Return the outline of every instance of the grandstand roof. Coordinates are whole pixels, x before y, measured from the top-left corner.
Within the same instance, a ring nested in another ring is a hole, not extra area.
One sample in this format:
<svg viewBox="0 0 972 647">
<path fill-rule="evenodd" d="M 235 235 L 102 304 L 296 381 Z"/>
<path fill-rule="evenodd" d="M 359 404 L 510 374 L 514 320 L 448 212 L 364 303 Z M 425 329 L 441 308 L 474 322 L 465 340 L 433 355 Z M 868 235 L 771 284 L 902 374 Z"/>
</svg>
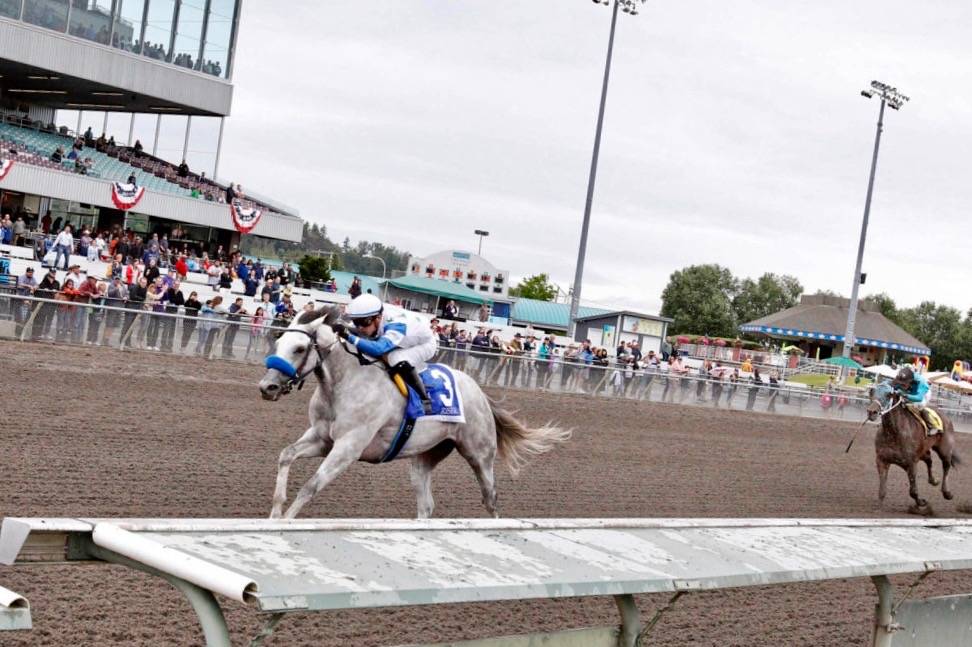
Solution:
<svg viewBox="0 0 972 647">
<path fill-rule="evenodd" d="M 805 295 L 798 305 L 744 324 L 739 327 L 741 332 L 759 333 L 782 337 L 842 343 L 847 323 L 848 311 L 848 299 L 818 295 Z M 855 330 L 856 343 L 863 346 L 871 346 L 917 354 L 927 355 L 931 352 L 926 345 L 889 320 L 880 313 L 869 309 L 866 304 L 857 311 Z"/>
<path fill-rule="evenodd" d="M 511 320 L 515 323 L 530 324 L 567 330 L 569 321 L 570 305 L 526 298 L 516 298 L 513 305 Z M 590 317 L 609 314 L 618 311 L 613 310 L 581 306 L 578 311 L 578 318 Z"/>
<path fill-rule="evenodd" d="M 493 300 L 487 295 L 483 295 L 466 287 L 465 285 L 441 279 L 435 279 L 412 275 L 386 280 L 387 285 L 401 289 L 475 304 L 488 303 Z"/>
</svg>

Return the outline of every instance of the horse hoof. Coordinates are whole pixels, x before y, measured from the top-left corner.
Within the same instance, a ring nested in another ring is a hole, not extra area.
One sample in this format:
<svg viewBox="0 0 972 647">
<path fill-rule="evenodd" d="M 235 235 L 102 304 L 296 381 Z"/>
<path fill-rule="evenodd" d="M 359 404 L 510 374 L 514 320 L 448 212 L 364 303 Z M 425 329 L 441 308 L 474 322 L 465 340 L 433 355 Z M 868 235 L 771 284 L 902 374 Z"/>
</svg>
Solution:
<svg viewBox="0 0 972 647">
<path fill-rule="evenodd" d="M 935 486 L 939 485 L 940 481 L 936 479 L 929 479 L 928 483 L 933 486 Z"/>
<path fill-rule="evenodd" d="M 922 501 L 918 504 L 911 505 L 908 509 L 908 513 L 921 516 L 932 516 L 933 512 L 931 508 L 926 501 Z"/>
<path fill-rule="evenodd" d="M 943 491 L 942 493 L 944 498 L 947 500 L 952 500 L 954 496 L 952 492 L 948 491 Z"/>
</svg>

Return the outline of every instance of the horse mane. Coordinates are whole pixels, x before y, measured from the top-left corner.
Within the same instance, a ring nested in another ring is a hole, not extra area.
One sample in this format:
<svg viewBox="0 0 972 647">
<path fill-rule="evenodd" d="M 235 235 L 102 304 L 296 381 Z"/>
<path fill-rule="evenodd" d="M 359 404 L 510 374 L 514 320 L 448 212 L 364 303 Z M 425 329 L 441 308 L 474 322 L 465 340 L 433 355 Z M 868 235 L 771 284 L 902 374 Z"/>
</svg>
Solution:
<svg viewBox="0 0 972 647">
<path fill-rule="evenodd" d="M 331 325 L 340 320 L 342 314 L 339 308 L 333 305 L 327 305 L 311 311 L 301 313 L 297 319 L 297 323 L 302 325 L 312 323 L 322 318 L 324 324 Z"/>
</svg>

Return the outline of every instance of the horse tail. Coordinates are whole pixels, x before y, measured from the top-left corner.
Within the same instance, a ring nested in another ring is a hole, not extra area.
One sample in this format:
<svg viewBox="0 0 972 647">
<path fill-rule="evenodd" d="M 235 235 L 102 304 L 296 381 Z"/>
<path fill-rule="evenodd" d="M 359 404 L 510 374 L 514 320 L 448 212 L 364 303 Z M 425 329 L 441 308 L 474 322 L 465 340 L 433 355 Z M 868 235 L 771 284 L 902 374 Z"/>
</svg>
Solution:
<svg viewBox="0 0 972 647">
<path fill-rule="evenodd" d="M 561 428 L 550 424 L 534 428 L 529 428 L 515 418 L 514 414 L 498 406 L 492 399 L 487 397 L 496 426 L 498 454 L 515 478 L 519 472 L 533 457 L 551 450 L 554 445 L 569 440 L 573 430 Z"/>
</svg>

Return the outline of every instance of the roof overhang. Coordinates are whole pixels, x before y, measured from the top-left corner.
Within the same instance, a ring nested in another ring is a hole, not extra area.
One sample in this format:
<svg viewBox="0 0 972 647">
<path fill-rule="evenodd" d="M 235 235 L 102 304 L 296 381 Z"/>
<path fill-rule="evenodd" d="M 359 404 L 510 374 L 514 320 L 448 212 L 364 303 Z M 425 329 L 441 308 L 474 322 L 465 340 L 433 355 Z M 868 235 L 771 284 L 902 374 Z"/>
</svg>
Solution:
<svg viewBox="0 0 972 647">
<path fill-rule="evenodd" d="M 805 339 L 811 341 L 820 341 L 834 343 L 844 343 L 844 335 L 840 334 L 816 331 L 811 331 L 789 328 L 747 324 L 739 327 L 740 332 L 752 333 L 792 339 Z M 854 340 L 857 345 L 873 347 L 919 355 L 931 355 L 931 349 L 907 345 L 884 340 L 864 338 L 859 337 Z"/>
<path fill-rule="evenodd" d="M 56 109 L 209 116 L 224 116 L 230 113 L 233 87 L 228 81 L 202 73 L 155 61 L 145 57 L 20 22 L 0 19 L 0 89 L 4 97 L 19 99 L 26 103 L 49 106 Z"/>
</svg>

